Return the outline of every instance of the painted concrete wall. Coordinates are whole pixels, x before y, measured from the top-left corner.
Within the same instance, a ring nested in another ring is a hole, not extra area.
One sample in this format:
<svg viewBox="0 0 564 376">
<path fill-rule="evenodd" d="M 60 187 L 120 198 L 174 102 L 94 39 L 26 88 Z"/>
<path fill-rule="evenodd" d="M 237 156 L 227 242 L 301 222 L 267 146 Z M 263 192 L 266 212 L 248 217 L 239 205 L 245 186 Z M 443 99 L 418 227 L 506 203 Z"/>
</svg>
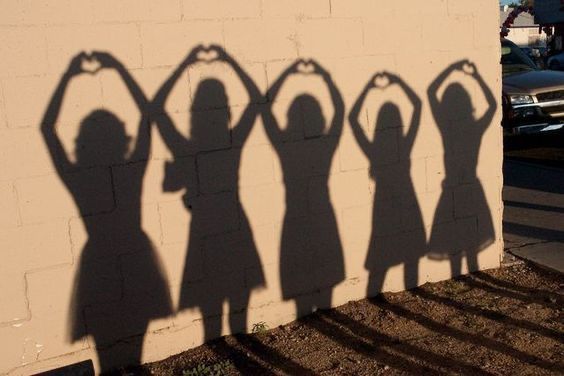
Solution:
<svg viewBox="0 0 564 376">
<path fill-rule="evenodd" d="M 205 339 L 236 331 L 248 331 L 258 321 L 274 327 L 320 307 L 335 306 L 383 291 L 396 291 L 477 269 L 498 267 L 502 250 L 501 219 L 502 157 L 498 6 L 493 0 L 402 2 L 362 0 L 214 0 L 112 1 L 64 0 L 39 2 L 21 0 L 0 2 L 0 250 L 0 374 L 30 374 L 93 358 L 97 369 L 139 361 L 154 361 L 201 344 Z M 189 56 L 199 43 L 207 47 Z M 384 70 L 392 74 L 373 77 Z M 366 87 L 365 99 L 357 101 Z"/>
</svg>

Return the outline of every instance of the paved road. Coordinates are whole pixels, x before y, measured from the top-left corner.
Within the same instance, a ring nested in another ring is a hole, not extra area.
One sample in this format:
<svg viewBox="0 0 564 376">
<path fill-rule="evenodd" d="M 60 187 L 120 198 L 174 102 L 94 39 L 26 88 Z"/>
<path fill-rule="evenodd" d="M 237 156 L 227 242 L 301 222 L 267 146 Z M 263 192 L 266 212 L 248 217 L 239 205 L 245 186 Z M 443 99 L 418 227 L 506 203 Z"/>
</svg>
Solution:
<svg viewBox="0 0 564 376">
<path fill-rule="evenodd" d="M 523 159 L 516 160 L 506 158 L 504 165 L 504 186 L 503 197 L 505 205 L 503 227 L 506 250 L 513 254 L 558 271 L 564 273 L 564 169 L 546 166 L 550 165 L 558 165 L 558 161 L 551 160 L 543 164 L 523 162 Z M 539 155 L 527 149 L 526 155 Z M 543 162 L 542 158 L 534 160 Z"/>
</svg>

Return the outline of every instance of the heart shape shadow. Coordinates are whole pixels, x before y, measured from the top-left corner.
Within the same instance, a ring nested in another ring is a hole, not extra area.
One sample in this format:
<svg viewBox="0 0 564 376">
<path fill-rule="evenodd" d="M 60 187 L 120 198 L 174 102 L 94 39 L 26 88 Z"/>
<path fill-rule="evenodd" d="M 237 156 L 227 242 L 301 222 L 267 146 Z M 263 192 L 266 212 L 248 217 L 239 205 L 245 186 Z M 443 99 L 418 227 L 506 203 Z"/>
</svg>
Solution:
<svg viewBox="0 0 564 376">
<path fill-rule="evenodd" d="M 211 62 L 218 59 L 219 56 L 217 51 L 208 49 L 203 49 L 197 53 L 197 56 L 198 60 L 206 62 Z"/>
<path fill-rule="evenodd" d="M 472 64 L 468 63 L 464 63 L 462 68 L 465 73 L 469 75 L 473 75 L 476 71 L 475 66 Z"/>
<path fill-rule="evenodd" d="M 374 79 L 374 83 L 375 87 L 380 88 L 386 88 L 390 83 L 390 82 L 389 78 L 383 75 L 377 75 Z"/>
<path fill-rule="evenodd" d="M 81 66 L 82 71 L 83 71 L 90 74 L 95 74 L 102 69 L 102 66 L 100 62 L 96 59 L 90 55 L 87 55 L 86 57 L 82 59 Z"/>
<path fill-rule="evenodd" d="M 300 62 L 297 67 L 297 71 L 303 74 L 310 74 L 315 72 L 315 67 L 313 64 L 306 62 Z"/>
</svg>

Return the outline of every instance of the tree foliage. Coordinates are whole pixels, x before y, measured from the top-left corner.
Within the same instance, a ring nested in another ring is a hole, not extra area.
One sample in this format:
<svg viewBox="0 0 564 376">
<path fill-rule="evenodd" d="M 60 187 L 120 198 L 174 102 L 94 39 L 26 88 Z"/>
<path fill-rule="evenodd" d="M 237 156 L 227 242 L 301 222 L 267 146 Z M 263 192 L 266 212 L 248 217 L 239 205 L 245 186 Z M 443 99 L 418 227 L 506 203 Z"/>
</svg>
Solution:
<svg viewBox="0 0 564 376">
<path fill-rule="evenodd" d="M 519 6 L 527 6 L 531 5 L 532 1 L 530 0 L 519 0 L 517 1 L 511 1 L 513 2 L 509 3 L 509 7 L 515 8 Z"/>
</svg>

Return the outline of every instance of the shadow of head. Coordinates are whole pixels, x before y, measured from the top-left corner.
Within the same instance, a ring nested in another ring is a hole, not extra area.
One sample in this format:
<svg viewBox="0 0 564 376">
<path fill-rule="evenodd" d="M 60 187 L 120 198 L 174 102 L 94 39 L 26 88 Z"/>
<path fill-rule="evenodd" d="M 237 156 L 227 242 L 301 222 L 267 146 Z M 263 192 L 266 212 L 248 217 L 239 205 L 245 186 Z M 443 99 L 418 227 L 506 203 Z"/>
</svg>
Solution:
<svg viewBox="0 0 564 376">
<path fill-rule="evenodd" d="M 445 90 L 440 104 L 441 106 L 441 111 L 452 115 L 449 117 L 460 119 L 474 119 L 474 109 L 470 95 L 464 87 L 459 83 L 451 83 Z"/>
<path fill-rule="evenodd" d="M 125 161 L 126 156 L 131 138 L 126 134 L 125 125 L 118 117 L 109 111 L 99 109 L 93 111 L 82 120 L 78 136 L 75 140 L 75 152 L 77 164 L 82 166 L 89 165 L 109 165 Z"/>
<path fill-rule="evenodd" d="M 190 134 L 192 139 L 197 140 L 205 140 L 215 136 L 229 132 L 229 124 L 231 117 L 227 95 L 224 84 L 216 79 L 205 79 L 199 83 L 195 93 L 191 108 L 191 127 Z"/>
<path fill-rule="evenodd" d="M 325 127 L 325 120 L 320 103 L 316 98 L 308 94 L 301 94 L 293 100 L 288 110 L 287 114 L 288 126 L 287 131 L 291 133 L 298 133 L 303 130 L 306 134 L 315 135 L 320 135 L 324 133 Z"/>
<path fill-rule="evenodd" d="M 388 128 L 397 128 L 402 127 L 402 120 L 400 111 L 399 107 L 395 104 L 391 102 L 385 102 L 379 110 L 375 126 L 375 131 L 377 131 Z"/>
</svg>

